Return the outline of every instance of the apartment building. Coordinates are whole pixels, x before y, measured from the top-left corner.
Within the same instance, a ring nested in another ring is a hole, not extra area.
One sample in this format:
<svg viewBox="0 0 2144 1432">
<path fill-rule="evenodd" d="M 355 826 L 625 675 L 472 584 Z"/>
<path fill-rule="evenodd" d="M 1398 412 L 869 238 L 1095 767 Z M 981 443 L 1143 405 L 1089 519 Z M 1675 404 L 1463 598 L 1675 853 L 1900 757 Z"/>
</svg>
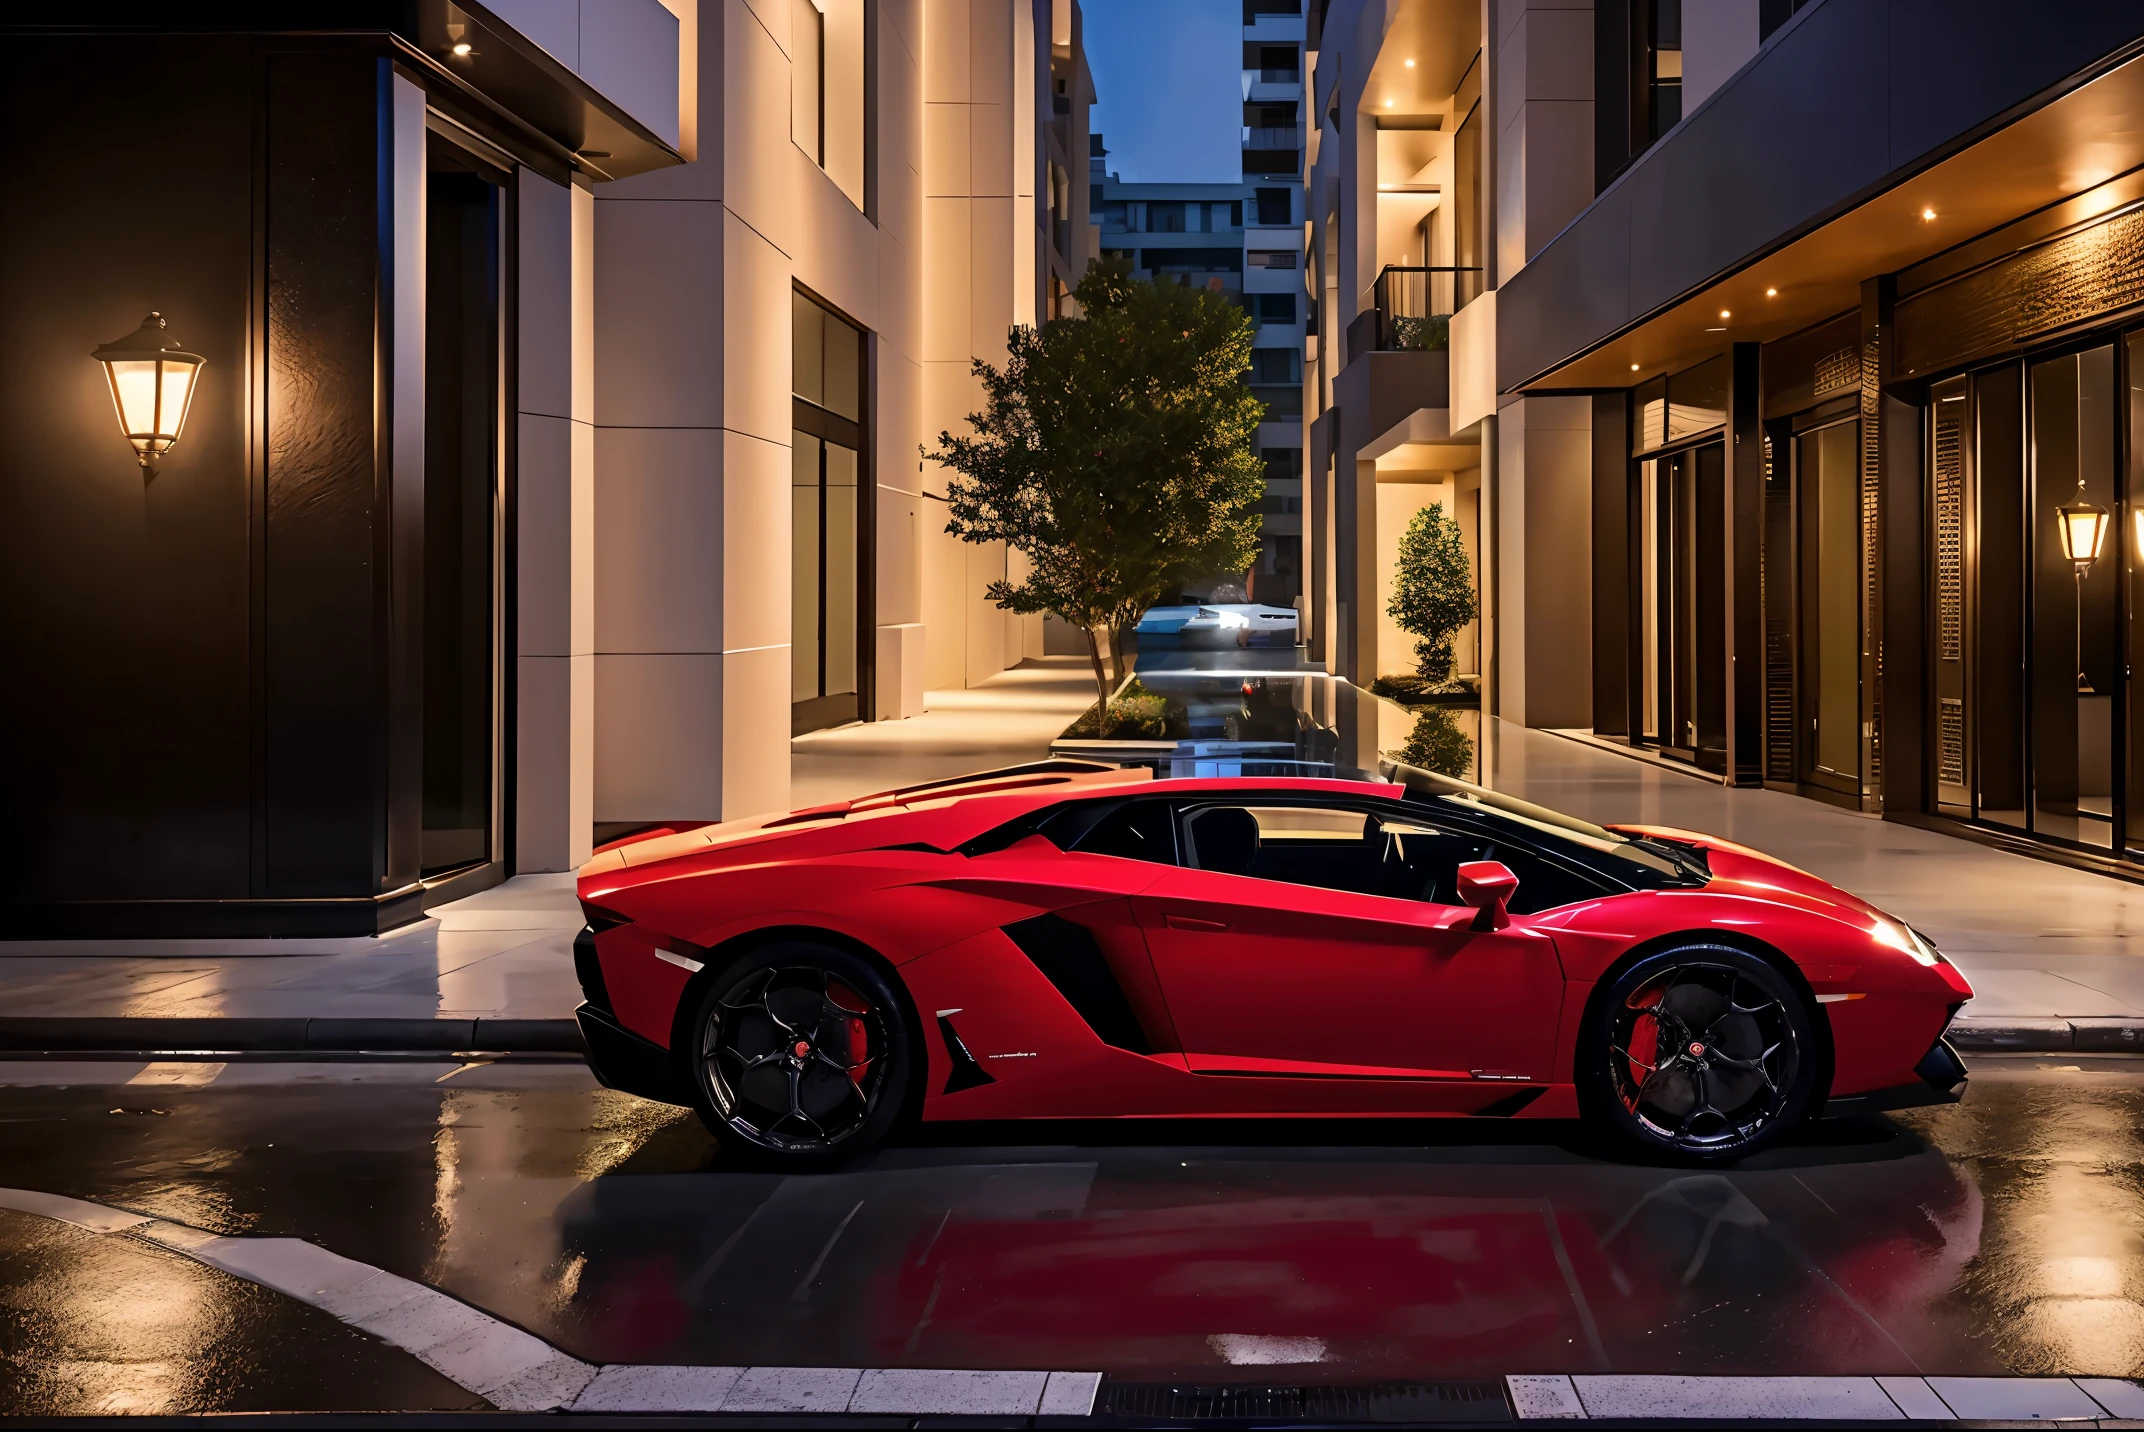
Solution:
<svg viewBox="0 0 2144 1432">
<path fill-rule="evenodd" d="M 1074 0 L 504 0 L 458 5 L 351 4 L 153 9 L 101 3 L 7 30 L 5 105 L 28 152 L 23 207 L 3 230 L 9 448 L 0 461 L 8 665 L 26 699 L 7 702 L 5 783 L 0 917 L 13 935 L 365 934 L 518 872 L 573 869 L 607 828 L 729 817 L 786 805 L 793 732 L 916 713 L 925 684 L 964 685 L 1039 649 L 1039 624 L 997 612 L 981 594 L 1008 556 L 944 537 L 944 479 L 919 453 L 978 405 L 970 365 L 1057 304 L 1092 252 L 1078 164 L 1091 92 Z"/>
<path fill-rule="evenodd" d="M 1603 0 L 1575 7 L 1514 0 L 1332 0 L 1312 17 L 1319 133 L 1313 144 L 1311 258 L 1332 309 L 1310 380 L 1314 572 L 1324 551 L 1322 631 L 1338 668 L 1356 675 L 1379 665 L 1374 564 L 1386 529 L 1383 490 L 1403 463 L 1478 461 L 1485 700 L 1506 718 L 1636 748 L 1731 785 L 1759 784 L 2111 873 L 2136 875 L 2144 846 L 2144 701 L 2132 700 L 2144 543 L 2144 408 L 2129 401 L 2143 381 L 2144 17 L 2133 5 L 2014 6 L 1910 0 Z M 1403 223 L 1412 189 L 1439 215 L 1417 239 Z M 1419 311 L 1441 352 L 1395 344 Z M 1418 301 L 1396 275 L 1418 262 L 1431 290 Z"/>
<path fill-rule="evenodd" d="M 1268 468 L 1261 553 L 1247 573 L 1218 575 L 1216 581 L 1234 587 L 1239 574 L 1252 600 L 1282 606 L 1294 605 L 1302 589 L 1302 356 L 1310 306 L 1302 285 L 1301 179 L 1303 66 L 1301 0 L 1244 0 L 1240 182 L 1130 183 L 1108 170 L 1105 135 L 1090 136 L 1090 201 L 1099 252 L 1124 259 L 1136 276 L 1204 287 L 1242 305 L 1256 325 L 1249 385 L 1267 409 L 1255 439 Z"/>
</svg>

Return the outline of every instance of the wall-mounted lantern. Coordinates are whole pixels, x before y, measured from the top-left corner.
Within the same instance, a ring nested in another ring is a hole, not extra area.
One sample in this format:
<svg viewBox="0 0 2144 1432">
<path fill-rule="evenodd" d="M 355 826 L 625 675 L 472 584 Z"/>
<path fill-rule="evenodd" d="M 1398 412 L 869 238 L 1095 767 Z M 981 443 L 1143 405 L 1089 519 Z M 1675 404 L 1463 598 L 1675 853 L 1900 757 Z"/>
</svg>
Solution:
<svg viewBox="0 0 2144 1432">
<path fill-rule="evenodd" d="M 2082 579 L 2100 555 L 2110 519 L 2108 510 L 2088 500 L 2083 494 L 2083 485 L 2080 479 L 2078 495 L 2073 501 L 2057 507 L 2058 529 L 2064 555 L 2072 564 L 2077 591 L 2077 691 L 2081 694 L 2094 692 L 2083 667 L 2081 634 L 2083 609 Z"/>
<path fill-rule="evenodd" d="M 181 434 L 204 358 L 180 349 L 165 335 L 165 320 L 153 311 L 133 334 L 95 349 L 92 356 L 105 366 L 121 431 L 133 447 L 142 469 L 154 473 L 155 459 L 171 449 Z"/>
</svg>

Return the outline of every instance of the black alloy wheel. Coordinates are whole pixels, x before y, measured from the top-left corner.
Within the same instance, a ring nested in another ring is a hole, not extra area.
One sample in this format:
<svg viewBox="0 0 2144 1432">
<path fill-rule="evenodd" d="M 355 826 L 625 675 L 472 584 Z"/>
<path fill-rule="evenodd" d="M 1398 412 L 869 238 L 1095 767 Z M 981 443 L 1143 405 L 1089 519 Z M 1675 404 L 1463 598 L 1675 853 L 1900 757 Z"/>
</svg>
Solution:
<svg viewBox="0 0 2144 1432">
<path fill-rule="evenodd" d="M 788 941 L 750 954 L 718 978 L 701 1003 L 693 1031 L 694 1090 L 700 1116 L 721 1141 L 749 1150 L 757 1160 L 797 1169 L 831 1167 L 878 1145 L 899 1118 L 907 1101 L 915 1047 L 900 995 L 873 962 L 837 946 Z"/>
<path fill-rule="evenodd" d="M 1769 962 L 1730 946 L 1693 945 L 1648 956 L 1627 970 L 1607 989 L 1580 1055 L 1580 1087 L 1589 1106 L 1603 1112 L 1624 1136 L 1653 1151 L 1708 1161 L 1743 1156 L 1770 1142 L 1806 1115 L 1817 1065 L 1809 1008 L 1802 995 Z"/>
</svg>

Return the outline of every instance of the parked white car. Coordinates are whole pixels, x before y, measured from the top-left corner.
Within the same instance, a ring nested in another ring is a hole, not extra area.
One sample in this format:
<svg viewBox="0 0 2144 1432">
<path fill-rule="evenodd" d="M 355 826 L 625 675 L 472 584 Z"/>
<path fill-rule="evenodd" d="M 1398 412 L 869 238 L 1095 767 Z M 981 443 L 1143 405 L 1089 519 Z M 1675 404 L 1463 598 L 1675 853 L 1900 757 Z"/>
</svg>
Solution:
<svg viewBox="0 0 2144 1432">
<path fill-rule="evenodd" d="M 1175 637 L 1185 644 L 1294 645 L 1297 639 L 1298 615 L 1296 609 L 1253 603 L 1217 603 L 1149 608 L 1136 628 L 1141 637 Z"/>
</svg>

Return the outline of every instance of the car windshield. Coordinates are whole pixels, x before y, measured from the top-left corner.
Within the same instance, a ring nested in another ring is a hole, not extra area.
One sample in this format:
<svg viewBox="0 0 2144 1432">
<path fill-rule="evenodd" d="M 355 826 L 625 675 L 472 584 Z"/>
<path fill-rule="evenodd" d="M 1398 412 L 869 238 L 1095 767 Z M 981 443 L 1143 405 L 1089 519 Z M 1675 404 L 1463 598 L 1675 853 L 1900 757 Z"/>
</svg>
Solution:
<svg viewBox="0 0 2144 1432">
<path fill-rule="evenodd" d="M 1407 788 L 1411 797 L 1439 806 L 1464 810 L 1481 820 L 1519 827 L 1534 844 L 1547 844 L 1596 871 L 1638 889 L 1705 884 L 1711 876 L 1700 849 L 1654 837 L 1634 837 L 1461 780 L 1406 766 L 1394 766 L 1391 774 Z"/>
</svg>

